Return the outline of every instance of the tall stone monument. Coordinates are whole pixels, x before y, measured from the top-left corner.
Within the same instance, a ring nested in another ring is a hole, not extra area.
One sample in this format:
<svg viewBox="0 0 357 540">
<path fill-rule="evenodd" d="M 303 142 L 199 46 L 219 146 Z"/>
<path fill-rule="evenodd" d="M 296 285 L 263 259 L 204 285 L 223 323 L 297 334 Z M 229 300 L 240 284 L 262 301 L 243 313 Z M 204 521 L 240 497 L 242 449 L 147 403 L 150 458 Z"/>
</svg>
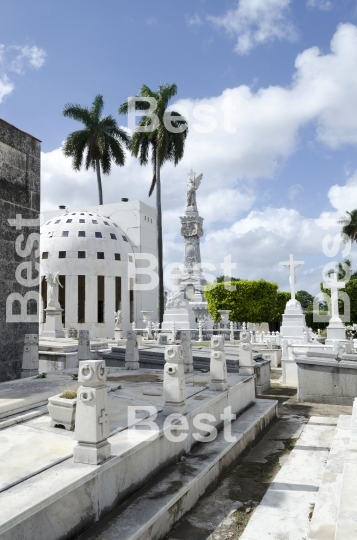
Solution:
<svg viewBox="0 0 357 540">
<path fill-rule="evenodd" d="M 188 177 L 187 188 L 187 196 L 185 212 L 183 216 L 180 216 L 181 224 L 181 234 L 184 238 L 185 243 L 184 268 L 179 289 L 184 292 L 187 300 L 196 304 L 204 302 L 204 298 L 203 289 L 206 281 L 202 273 L 201 266 L 200 239 L 203 235 L 203 218 L 199 215 L 196 198 L 196 193 L 201 183 L 203 175 L 196 176 L 192 169 Z"/>
<path fill-rule="evenodd" d="M 330 344 L 336 341 L 346 341 L 346 328 L 341 319 L 339 314 L 338 297 L 338 290 L 345 288 L 345 282 L 338 281 L 338 276 L 336 272 L 333 272 L 333 278 L 328 282 L 324 284 L 324 288 L 331 288 L 331 318 L 328 325 L 327 330 L 327 335 L 326 344 Z"/>
<path fill-rule="evenodd" d="M 305 317 L 300 302 L 295 297 L 296 269 L 305 263 L 302 261 L 295 261 L 293 254 L 290 254 L 290 260 L 286 262 L 281 262 L 280 265 L 285 266 L 290 272 L 290 279 L 289 277 L 291 292 L 291 299 L 287 302 L 283 317 L 282 325 L 280 331 L 280 333 L 283 339 L 298 341 L 304 341 L 304 333 L 309 334 L 306 325 Z"/>
</svg>

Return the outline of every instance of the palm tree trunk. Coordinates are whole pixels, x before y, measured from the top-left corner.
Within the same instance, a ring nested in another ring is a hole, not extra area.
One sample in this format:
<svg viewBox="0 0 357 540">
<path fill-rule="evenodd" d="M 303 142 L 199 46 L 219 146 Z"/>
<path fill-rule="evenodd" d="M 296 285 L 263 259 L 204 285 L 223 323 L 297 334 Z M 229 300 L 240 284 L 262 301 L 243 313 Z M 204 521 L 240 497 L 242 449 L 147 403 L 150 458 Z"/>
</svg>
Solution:
<svg viewBox="0 0 357 540">
<path fill-rule="evenodd" d="M 96 158 L 95 163 L 96 161 L 97 184 L 98 184 L 99 203 L 99 205 L 103 205 L 103 199 L 102 186 L 100 170 L 100 163 L 99 158 Z"/>
<path fill-rule="evenodd" d="M 158 321 L 160 324 L 163 322 L 164 306 L 164 295 L 163 272 L 163 250 L 162 227 L 161 193 L 160 165 L 160 160 L 158 154 L 158 150 L 157 149 L 156 168 L 156 195 L 157 217 L 157 229 L 158 251 Z"/>
</svg>

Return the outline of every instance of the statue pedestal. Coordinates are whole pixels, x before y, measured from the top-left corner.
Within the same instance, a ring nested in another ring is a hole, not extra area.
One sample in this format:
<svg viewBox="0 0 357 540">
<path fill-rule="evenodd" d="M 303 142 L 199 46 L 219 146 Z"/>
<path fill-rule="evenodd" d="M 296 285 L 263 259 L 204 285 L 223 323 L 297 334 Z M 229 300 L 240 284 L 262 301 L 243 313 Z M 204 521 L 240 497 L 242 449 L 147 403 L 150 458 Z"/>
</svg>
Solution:
<svg viewBox="0 0 357 540">
<path fill-rule="evenodd" d="M 62 308 L 48 308 L 45 310 L 46 316 L 46 320 L 43 333 L 42 332 L 41 337 L 60 338 L 66 338 L 65 333 L 62 327 Z"/>
<path fill-rule="evenodd" d="M 194 315 L 193 311 L 191 307 L 185 308 L 170 308 L 164 311 L 164 319 L 162 325 L 162 330 L 171 332 L 173 327 L 174 322 L 176 330 L 186 330 L 195 329 L 197 325 L 196 324 Z"/>
<path fill-rule="evenodd" d="M 346 328 L 342 321 L 339 317 L 334 317 L 330 319 L 329 324 L 327 328 L 327 335 L 326 344 L 330 344 L 335 341 L 340 341 L 347 342 L 346 335 Z"/>
<path fill-rule="evenodd" d="M 114 339 L 119 341 L 122 340 L 122 330 L 117 328 L 115 328 L 114 333 Z"/>
<path fill-rule="evenodd" d="M 280 334 L 283 339 L 292 340 L 299 340 L 303 341 L 304 337 L 304 332 L 307 333 L 307 329 L 306 325 L 305 316 L 302 310 L 301 305 L 298 301 L 294 300 L 289 300 L 286 305 L 285 312 L 284 310 L 282 325 L 280 329 Z"/>
</svg>

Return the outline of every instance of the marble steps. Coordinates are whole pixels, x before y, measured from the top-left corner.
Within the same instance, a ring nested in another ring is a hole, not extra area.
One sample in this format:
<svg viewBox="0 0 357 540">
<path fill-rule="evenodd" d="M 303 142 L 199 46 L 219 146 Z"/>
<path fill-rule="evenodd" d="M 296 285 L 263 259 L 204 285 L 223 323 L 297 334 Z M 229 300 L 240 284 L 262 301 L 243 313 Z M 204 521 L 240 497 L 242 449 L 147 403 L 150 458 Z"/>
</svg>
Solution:
<svg viewBox="0 0 357 540">
<path fill-rule="evenodd" d="M 229 442 L 224 439 L 222 431 L 213 442 L 197 444 L 183 460 L 172 466 L 147 486 L 139 491 L 126 502 L 115 509 L 107 516 L 81 536 L 77 540 L 161 540 L 172 528 L 177 521 L 196 504 L 199 499 L 212 485 L 219 477 L 256 439 L 274 417 L 276 404 L 266 400 L 259 400 L 247 410 L 241 414 L 237 420 L 232 423 L 232 435 L 237 437 L 235 442 Z"/>
<path fill-rule="evenodd" d="M 29 420 L 37 417 L 42 416 L 48 413 L 47 405 L 41 405 L 43 406 L 35 407 L 25 412 L 19 413 L 9 416 L 4 419 L 0 419 L 0 430 L 11 426 L 17 424 L 25 422 Z"/>
<path fill-rule="evenodd" d="M 351 420 L 351 429 L 350 438 L 345 458 L 344 465 L 340 500 L 338 512 L 335 540 L 356 540 L 357 536 L 357 449 L 357 397 L 354 401 Z"/>
<path fill-rule="evenodd" d="M 341 415 L 338 419 L 335 433 L 325 470 L 319 490 L 310 525 L 308 540 L 335 540 L 337 520 L 341 495 L 343 474 L 344 466 L 350 438 L 351 426 L 351 416 L 345 415 Z"/>
<path fill-rule="evenodd" d="M 165 363 L 164 356 L 164 347 L 161 351 L 154 351 L 139 349 L 139 362 L 140 368 L 149 369 L 162 369 Z M 125 367 L 125 347 L 113 347 L 111 353 L 103 354 L 103 358 L 106 362 L 107 367 Z M 195 370 L 200 370 L 209 371 L 210 367 L 210 363 L 209 350 L 207 352 L 207 357 L 203 356 L 193 355 L 193 364 Z M 239 368 L 235 360 L 227 358 L 227 371 L 230 373 L 239 373 Z"/>
<path fill-rule="evenodd" d="M 337 419 L 329 417 L 319 417 L 313 416 L 305 426 L 297 442 L 271 484 L 260 503 L 252 515 L 249 522 L 239 540 L 300 540 L 308 538 L 308 533 L 311 513 L 318 499 L 319 490 L 325 471 L 336 429 Z M 326 536 L 318 536 L 319 540 L 327 540 Z"/>
</svg>

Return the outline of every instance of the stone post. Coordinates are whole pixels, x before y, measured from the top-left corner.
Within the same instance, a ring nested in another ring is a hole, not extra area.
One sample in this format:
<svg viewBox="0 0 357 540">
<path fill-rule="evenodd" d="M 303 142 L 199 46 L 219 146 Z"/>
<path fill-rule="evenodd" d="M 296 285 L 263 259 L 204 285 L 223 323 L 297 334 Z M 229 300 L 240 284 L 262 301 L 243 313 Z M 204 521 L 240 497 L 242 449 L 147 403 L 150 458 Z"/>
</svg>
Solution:
<svg viewBox="0 0 357 540">
<path fill-rule="evenodd" d="M 138 343 L 137 339 L 136 332 L 130 330 L 127 334 L 127 338 L 125 356 L 125 369 L 130 370 L 135 370 L 139 369 L 139 354 Z"/>
<path fill-rule="evenodd" d="M 89 360 L 90 358 L 90 346 L 89 331 L 87 330 L 79 330 L 78 352 L 78 361 Z"/>
<path fill-rule="evenodd" d="M 239 354 L 239 375 L 254 375 L 254 363 L 252 351 L 251 338 L 250 332 L 246 331 L 241 333 L 240 339 Z"/>
<path fill-rule="evenodd" d="M 198 342 L 203 342 L 203 324 L 204 323 L 200 322 L 198 324 Z"/>
<path fill-rule="evenodd" d="M 180 332 L 181 336 L 181 345 L 183 353 L 185 373 L 189 372 L 193 372 L 193 360 L 192 351 L 191 336 L 191 332 L 189 331 L 183 330 Z"/>
<path fill-rule="evenodd" d="M 186 412 L 186 393 L 185 382 L 184 361 L 182 349 L 181 345 L 171 345 L 165 348 L 165 359 L 163 387 L 163 393 L 164 401 L 163 414 L 167 416 L 174 413 L 185 414 Z"/>
<path fill-rule="evenodd" d="M 78 442 L 74 450 L 74 462 L 90 464 L 96 465 L 111 456 L 111 446 L 107 439 L 110 435 L 110 430 L 107 401 L 106 370 L 105 362 L 101 360 L 88 360 L 80 362 L 79 367 L 78 380 L 81 384 L 77 392 L 77 399 L 75 427 L 75 437 Z"/>
<path fill-rule="evenodd" d="M 22 367 L 21 378 L 25 378 L 33 376 L 38 374 L 39 360 L 39 356 L 38 347 L 39 339 L 37 334 L 26 334 L 24 341 L 24 346 Z"/>
<path fill-rule="evenodd" d="M 224 348 L 224 336 L 220 335 L 216 335 L 211 338 L 210 372 L 211 378 L 210 389 L 214 391 L 223 391 L 228 388 L 227 375 L 226 358 Z"/>
<path fill-rule="evenodd" d="M 230 341 L 233 342 L 234 340 L 234 324 L 231 320 L 230 322 Z"/>
</svg>

